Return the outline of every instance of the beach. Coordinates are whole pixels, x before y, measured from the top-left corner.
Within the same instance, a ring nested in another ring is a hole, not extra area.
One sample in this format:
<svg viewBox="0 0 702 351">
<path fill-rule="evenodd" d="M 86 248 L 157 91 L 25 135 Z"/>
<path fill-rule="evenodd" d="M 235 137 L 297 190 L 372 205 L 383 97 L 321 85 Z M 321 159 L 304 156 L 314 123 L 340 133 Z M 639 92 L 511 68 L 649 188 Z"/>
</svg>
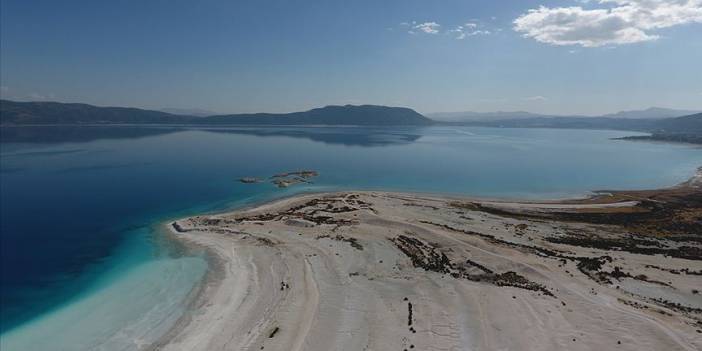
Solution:
<svg viewBox="0 0 702 351">
<path fill-rule="evenodd" d="M 702 297 L 698 290 L 702 281 L 702 245 L 698 232 L 689 232 L 699 225 L 699 175 L 675 188 L 652 191 L 604 193 L 592 198 L 568 201 L 505 201 L 371 191 L 300 195 L 229 213 L 186 218 L 166 224 L 175 237 L 187 244 L 206 248 L 211 257 L 210 273 L 193 300 L 190 311 L 150 349 L 165 350 L 537 350 L 697 350 L 702 348 Z M 657 221 L 661 212 L 671 220 Z"/>
</svg>

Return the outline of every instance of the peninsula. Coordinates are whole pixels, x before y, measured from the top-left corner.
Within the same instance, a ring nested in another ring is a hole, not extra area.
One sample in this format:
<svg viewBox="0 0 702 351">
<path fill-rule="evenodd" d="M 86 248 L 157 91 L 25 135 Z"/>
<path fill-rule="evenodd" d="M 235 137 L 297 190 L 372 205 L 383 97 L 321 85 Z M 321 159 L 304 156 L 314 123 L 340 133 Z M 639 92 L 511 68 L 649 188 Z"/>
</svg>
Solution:
<svg viewBox="0 0 702 351">
<path fill-rule="evenodd" d="M 702 350 L 702 222 L 702 173 L 682 185 L 663 190 L 602 192 L 592 198 L 558 201 L 510 201 L 382 192 L 347 192 L 301 195 L 234 212 L 186 218 L 167 224 L 172 236 L 190 245 L 207 249 L 212 259 L 211 272 L 192 302 L 191 311 L 151 349 L 166 350 L 460 350 Z"/>
</svg>

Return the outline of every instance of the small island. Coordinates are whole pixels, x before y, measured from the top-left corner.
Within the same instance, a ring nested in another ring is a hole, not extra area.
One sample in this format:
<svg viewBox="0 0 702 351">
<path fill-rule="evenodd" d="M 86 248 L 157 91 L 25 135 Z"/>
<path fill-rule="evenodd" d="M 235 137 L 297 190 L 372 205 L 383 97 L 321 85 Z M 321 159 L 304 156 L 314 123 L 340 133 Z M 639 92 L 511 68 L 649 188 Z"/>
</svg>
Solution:
<svg viewBox="0 0 702 351">
<path fill-rule="evenodd" d="M 295 171 L 276 174 L 270 177 L 271 183 L 275 185 L 279 188 L 286 188 L 297 184 L 306 183 L 312 183 L 310 179 L 319 176 L 319 172 L 312 170 L 303 170 L 301 171 Z M 240 183 L 251 184 L 264 182 L 261 178 L 253 177 L 244 177 L 239 179 Z"/>
</svg>

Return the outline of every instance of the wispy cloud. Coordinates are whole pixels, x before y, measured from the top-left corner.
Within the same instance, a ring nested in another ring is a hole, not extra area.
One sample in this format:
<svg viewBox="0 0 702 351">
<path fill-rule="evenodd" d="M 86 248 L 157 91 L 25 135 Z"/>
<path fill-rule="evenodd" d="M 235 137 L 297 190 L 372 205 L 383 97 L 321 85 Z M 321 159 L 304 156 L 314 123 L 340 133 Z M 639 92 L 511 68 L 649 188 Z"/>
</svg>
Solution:
<svg viewBox="0 0 702 351">
<path fill-rule="evenodd" d="M 442 29 L 442 25 L 436 22 L 432 21 L 419 23 L 415 21 L 410 22 L 404 22 L 400 23 L 400 27 L 406 27 L 409 34 L 413 34 L 422 33 L 435 35 L 438 34 L 444 34 L 453 36 L 456 39 L 461 40 L 471 36 L 488 35 L 492 34 L 492 31 L 484 28 L 481 24 L 473 21 L 458 25 L 445 30 Z"/>
<path fill-rule="evenodd" d="M 42 94 L 34 92 L 28 95 L 27 98 L 31 100 L 38 101 L 51 100 L 55 99 L 55 94 L 51 93 L 47 94 Z"/>
<path fill-rule="evenodd" d="M 423 22 L 425 23 L 421 23 L 413 25 L 412 28 L 419 31 L 429 34 L 439 34 L 441 25 L 435 22 Z"/>
<path fill-rule="evenodd" d="M 547 98 L 543 96 L 537 95 L 538 96 L 533 96 L 525 97 L 521 100 L 536 102 L 541 102 L 549 100 Z"/>
<path fill-rule="evenodd" d="M 488 30 L 482 29 L 477 29 L 481 26 L 478 23 L 469 22 L 462 25 L 460 25 L 448 31 L 447 33 L 454 35 L 456 39 L 461 40 L 471 36 L 484 35 L 489 35 L 492 33 Z"/>
<path fill-rule="evenodd" d="M 583 47 L 595 47 L 636 43 L 655 40 L 659 38 L 656 30 L 694 22 L 702 23 L 702 0 L 598 0 L 594 8 L 585 8 L 581 6 L 561 7 L 541 7 L 531 10 L 515 19 L 513 29 L 528 38 L 532 38 L 540 42 L 555 45 L 579 45 Z M 583 5 L 596 2 L 580 0 Z"/>
</svg>

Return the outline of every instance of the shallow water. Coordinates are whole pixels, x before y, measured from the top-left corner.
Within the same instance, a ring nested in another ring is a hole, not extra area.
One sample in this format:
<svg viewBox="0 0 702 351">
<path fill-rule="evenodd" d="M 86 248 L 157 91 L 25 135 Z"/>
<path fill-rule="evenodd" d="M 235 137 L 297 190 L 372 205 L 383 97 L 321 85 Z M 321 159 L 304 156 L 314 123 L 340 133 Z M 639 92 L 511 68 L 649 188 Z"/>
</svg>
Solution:
<svg viewBox="0 0 702 351">
<path fill-rule="evenodd" d="M 221 210 L 299 192 L 345 189 L 379 189 L 463 194 L 479 196 L 547 198 L 583 195 L 594 189 L 639 189 L 671 185 L 687 179 L 702 162 L 702 150 L 694 146 L 610 140 L 630 132 L 539 129 L 514 129 L 451 127 L 409 128 L 256 128 L 200 129 L 112 127 L 52 128 L 2 128 L 0 181 L 1 297 L 2 350 L 85 349 L 135 349 L 135 342 L 150 343 L 183 312 L 183 301 L 205 272 L 205 261 L 196 255 L 183 255 L 172 247 L 154 230 L 156 222 L 200 212 Z M 269 184 L 241 184 L 236 179 L 247 176 L 267 177 L 278 172 L 310 168 L 321 172 L 314 184 L 280 190 Z"/>
<path fill-rule="evenodd" d="M 207 268 L 206 262 L 201 257 L 170 257 L 152 254 L 154 244 L 143 242 L 147 236 L 142 233 L 131 233 L 123 244 L 117 247 L 114 253 L 104 265 L 110 268 L 103 272 L 79 294 L 40 318 L 35 319 L 4 334 L 2 344 L 3 350 L 93 350 L 97 349 L 114 350 L 132 350 L 148 344 L 168 330 L 184 310 L 186 298 Z"/>
</svg>

